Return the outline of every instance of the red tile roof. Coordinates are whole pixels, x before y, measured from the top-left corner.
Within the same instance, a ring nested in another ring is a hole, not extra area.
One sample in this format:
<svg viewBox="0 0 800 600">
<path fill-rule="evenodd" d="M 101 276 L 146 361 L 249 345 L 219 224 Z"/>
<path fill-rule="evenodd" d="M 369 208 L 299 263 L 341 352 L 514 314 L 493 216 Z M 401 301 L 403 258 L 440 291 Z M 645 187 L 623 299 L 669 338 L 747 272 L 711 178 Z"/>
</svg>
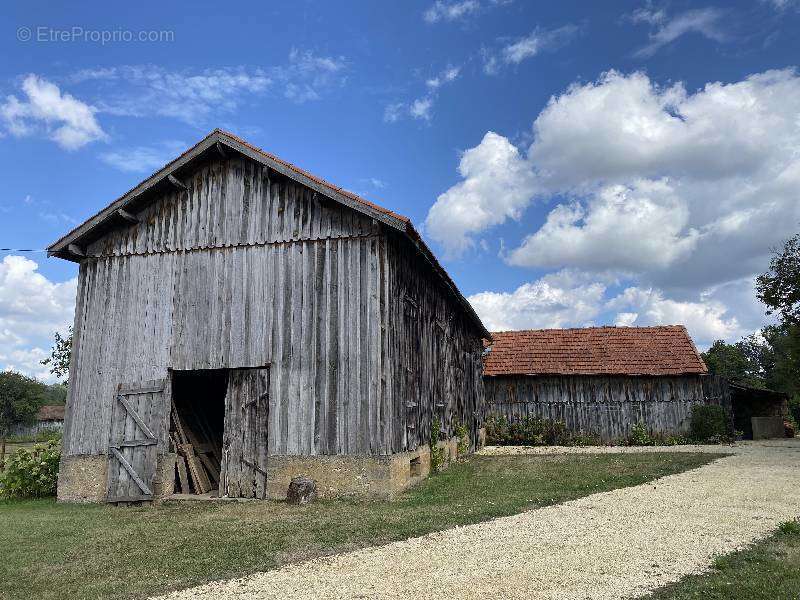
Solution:
<svg viewBox="0 0 800 600">
<path fill-rule="evenodd" d="M 684 326 L 658 326 L 654 327 L 604 327 L 497 332 L 492 334 L 492 342 L 484 359 L 484 374 L 489 376 L 510 375 L 572 374 L 579 375 L 670 375 L 707 373 L 707 369 Z"/>
<path fill-rule="evenodd" d="M 52 406 L 41 406 L 37 414 L 37 420 L 42 421 L 51 421 L 64 420 L 65 414 L 65 405 L 54 405 Z"/>
</svg>

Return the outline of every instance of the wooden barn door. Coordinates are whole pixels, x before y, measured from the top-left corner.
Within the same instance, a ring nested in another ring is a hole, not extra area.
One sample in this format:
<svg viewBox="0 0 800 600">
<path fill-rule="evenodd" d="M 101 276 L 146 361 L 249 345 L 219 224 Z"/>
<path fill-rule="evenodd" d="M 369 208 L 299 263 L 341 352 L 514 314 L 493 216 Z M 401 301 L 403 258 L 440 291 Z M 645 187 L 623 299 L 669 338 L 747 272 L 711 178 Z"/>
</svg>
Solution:
<svg viewBox="0 0 800 600">
<path fill-rule="evenodd" d="M 225 421 L 220 480 L 220 496 L 264 499 L 266 495 L 266 474 L 268 443 L 269 399 L 269 368 L 253 368 L 249 369 L 234 369 L 229 372 L 227 392 L 225 402 Z"/>
<path fill-rule="evenodd" d="M 152 500 L 153 495 L 153 482 L 156 472 L 159 438 L 166 426 L 170 403 L 170 387 L 166 379 L 133 384 L 120 384 L 115 397 L 109 441 L 109 472 L 107 501 L 114 502 Z"/>
</svg>

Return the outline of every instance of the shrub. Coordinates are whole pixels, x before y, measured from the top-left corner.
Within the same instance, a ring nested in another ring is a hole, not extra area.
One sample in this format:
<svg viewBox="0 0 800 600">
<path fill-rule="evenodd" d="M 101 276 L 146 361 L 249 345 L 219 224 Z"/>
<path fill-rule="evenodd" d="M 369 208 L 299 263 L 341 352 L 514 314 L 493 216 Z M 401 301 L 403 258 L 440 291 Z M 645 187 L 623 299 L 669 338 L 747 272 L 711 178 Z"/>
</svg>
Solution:
<svg viewBox="0 0 800 600">
<path fill-rule="evenodd" d="M 598 442 L 598 437 L 588 432 L 570 433 L 563 421 L 544 419 L 537 417 L 524 417 L 511 423 L 503 416 L 488 417 L 486 424 L 487 443 L 494 445 L 525 445 L 529 446 L 558 445 L 572 446 L 577 445 L 590 445 Z"/>
<path fill-rule="evenodd" d="M 722 443 L 733 440 L 733 433 L 729 429 L 727 416 L 724 409 L 720 406 L 716 405 L 694 405 L 692 409 L 690 425 L 690 438 L 694 441 L 700 443 Z"/>
<path fill-rule="evenodd" d="M 656 442 L 649 432 L 645 424 L 640 422 L 632 427 L 630 433 L 625 441 L 626 445 L 635 446 L 651 446 L 656 445 Z"/>
<path fill-rule="evenodd" d="M 11 498 L 36 498 L 56 495 L 57 479 L 60 456 L 60 447 L 57 441 L 52 440 L 44 444 L 37 444 L 31 450 L 19 449 L 6 461 L 5 469 L 0 475 L 0 496 Z"/>
<path fill-rule="evenodd" d="M 444 464 L 444 457 L 445 449 L 439 446 L 439 442 L 441 433 L 441 426 L 438 419 L 434 418 L 431 427 L 430 450 L 430 468 L 432 473 L 436 473 L 440 471 Z"/>
<path fill-rule="evenodd" d="M 458 457 L 465 456 L 469 452 L 470 446 L 469 432 L 467 427 L 462 423 L 455 427 L 455 434 L 458 439 L 457 452 Z"/>
</svg>

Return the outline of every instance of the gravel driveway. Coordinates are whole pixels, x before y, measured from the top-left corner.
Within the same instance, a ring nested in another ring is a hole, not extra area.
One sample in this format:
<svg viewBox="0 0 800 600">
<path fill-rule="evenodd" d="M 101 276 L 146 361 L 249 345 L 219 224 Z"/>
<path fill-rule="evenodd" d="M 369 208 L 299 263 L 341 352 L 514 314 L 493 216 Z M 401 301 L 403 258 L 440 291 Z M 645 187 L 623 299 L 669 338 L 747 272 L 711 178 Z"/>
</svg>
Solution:
<svg viewBox="0 0 800 600">
<path fill-rule="evenodd" d="M 596 494 L 573 501 L 483 523 L 453 529 L 383 546 L 305 562 L 236 580 L 210 584 L 164 596 L 169 599 L 364 598 L 489 598 L 604 599 L 633 597 L 707 567 L 715 554 L 731 552 L 770 532 L 779 522 L 800 516 L 800 439 L 740 444 L 735 447 L 691 447 L 662 449 L 672 451 L 722 451 L 735 453 L 698 469 L 670 476 L 643 485 Z M 486 449 L 485 454 L 515 452 L 548 453 L 612 451 L 608 449 L 503 449 Z M 660 451 L 655 449 L 624 449 L 628 451 Z"/>
</svg>

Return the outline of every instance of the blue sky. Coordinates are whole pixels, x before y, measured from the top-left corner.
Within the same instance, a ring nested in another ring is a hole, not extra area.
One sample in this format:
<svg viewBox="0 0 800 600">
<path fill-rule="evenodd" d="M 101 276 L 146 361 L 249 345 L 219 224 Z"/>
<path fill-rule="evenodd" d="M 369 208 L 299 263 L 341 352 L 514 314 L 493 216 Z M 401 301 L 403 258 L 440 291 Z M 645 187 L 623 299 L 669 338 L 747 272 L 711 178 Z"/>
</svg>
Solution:
<svg viewBox="0 0 800 600">
<path fill-rule="evenodd" d="M 767 263 L 770 249 L 800 228 L 800 158 L 800 79 L 796 73 L 800 3 L 787 0 L 733 3 L 647 2 L 524 2 L 520 0 L 443 0 L 435 2 L 291 3 L 139 3 L 115 6 L 90 2 L 55 7 L 45 2 L 15 3 L 0 18 L 0 163 L 4 182 L 0 203 L 0 247 L 41 249 L 130 188 L 217 126 L 227 129 L 292 162 L 412 218 L 491 329 L 619 324 L 686 323 L 700 347 L 718 338 L 736 340 L 764 324 L 763 309 L 753 300 L 752 279 Z M 55 331 L 72 319 L 76 266 L 38 253 L 5 252 L 0 253 L 0 366 L 45 376 L 38 364 Z"/>
</svg>

